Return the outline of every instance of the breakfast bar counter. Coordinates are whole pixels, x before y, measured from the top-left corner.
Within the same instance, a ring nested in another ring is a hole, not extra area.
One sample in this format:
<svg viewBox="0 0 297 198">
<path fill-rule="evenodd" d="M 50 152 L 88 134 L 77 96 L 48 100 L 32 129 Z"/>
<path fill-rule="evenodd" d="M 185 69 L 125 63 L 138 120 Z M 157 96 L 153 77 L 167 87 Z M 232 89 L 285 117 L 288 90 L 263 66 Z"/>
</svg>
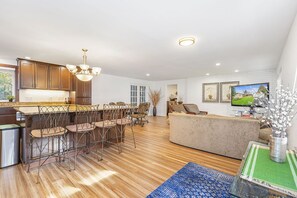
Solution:
<svg viewBox="0 0 297 198">
<path fill-rule="evenodd" d="M 22 138 L 21 144 L 22 150 L 21 158 L 23 163 L 26 164 L 29 159 L 29 155 L 33 160 L 38 154 L 38 149 L 33 146 L 30 148 L 30 134 L 32 130 L 40 128 L 39 113 L 38 107 L 34 106 L 36 107 L 14 107 L 16 111 L 20 113 L 25 121 L 24 125 L 23 123 L 23 128 L 21 136 Z M 73 125 L 75 121 L 76 109 L 76 105 L 69 105 L 69 112 L 68 117 L 69 117 L 68 121 L 68 125 Z M 103 105 L 99 105 L 98 110 L 98 121 L 102 121 L 103 119 Z M 69 133 L 69 143 L 71 149 L 73 147 L 72 136 L 71 137 Z M 96 140 L 100 140 L 100 137 L 98 133 L 96 133 L 96 130 L 100 130 L 99 129 L 95 129 L 95 130 Z M 49 144 L 48 147 L 49 150 L 53 148 L 54 148 L 54 146 Z M 116 138 L 112 136 L 111 136 L 107 138 L 114 139 Z M 54 144 L 58 143 L 57 139 Z M 86 140 L 87 143 L 90 140 Z M 117 129 L 112 129 L 115 130 Z M 30 151 L 30 155 L 29 154 Z"/>
</svg>

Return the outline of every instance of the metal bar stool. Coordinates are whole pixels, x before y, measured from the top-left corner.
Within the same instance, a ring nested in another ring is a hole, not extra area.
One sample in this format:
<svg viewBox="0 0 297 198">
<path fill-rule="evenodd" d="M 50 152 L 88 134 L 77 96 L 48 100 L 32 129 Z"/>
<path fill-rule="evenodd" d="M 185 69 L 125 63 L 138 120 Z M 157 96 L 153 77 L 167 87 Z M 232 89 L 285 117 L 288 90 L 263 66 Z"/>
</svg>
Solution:
<svg viewBox="0 0 297 198">
<path fill-rule="evenodd" d="M 121 145 L 124 141 L 123 142 L 124 136 L 124 134 L 126 126 L 130 126 L 130 127 L 132 134 L 134 144 L 134 148 L 136 148 L 136 144 L 134 132 L 133 127 L 133 121 L 131 116 L 133 111 L 134 107 L 130 105 L 125 105 L 127 106 L 121 106 L 120 109 L 120 119 L 117 119 L 117 123 L 118 127 L 117 128 L 120 133 L 121 137 Z M 121 147 L 122 149 L 122 146 Z"/>
<path fill-rule="evenodd" d="M 90 138 L 93 137 L 93 141 L 95 144 L 95 136 L 94 131 L 96 127 L 95 126 L 95 122 L 97 121 L 98 113 L 98 105 L 76 105 L 75 120 L 75 124 L 73 125 L 66 126 L 69 132 L 73 133 L 73 143 L 75 151 L 74 162 L 74 170 L 76 169 L 77 157 L 80 151 L 84 150 L 86 147 L 89 151 L 91 146 L 90 142 Z M 85 144 L 81 145 L 79 145 L 83 142 L 83 138 L 85 138 Z"/>
<path fill-rule="evenodd" d="M 106 143 L 113 143 L 107 138 L 107 134 L 113 132 L 114 132 L 117 146 L 118 146 L 118 150 L 120 154 L 120 146 L 118 143 L 118 134 L 116 129 L 117 123 L 116 125 L 116 120 L 120 117 L 119 112 L 120 114 L 120 110 L 119 106 L 114 105 L 104 104 L 103 106 L 102 121 L 98 122 L 95 123 L 96 127 L 100 128 L 99 129 L 99 134 L 101 139 L 97 142 L 102 144 L 101 145 L 100 159 L 98 155 L 98 160 L 102 160 L 103 159 L 104 145 Z"/>
<path fill-rule="evenodd" d="M 55 156 L 59 158 L 59 162 L 61 162 L 61 155 L 64 159 L 67 158 L 69 159 L 68 152 L 69 150 L 67 144 L 67 130 L 65 127 L 69 121 L 69 115 L 68 117 L 69 110 L 69 106 L 38 106 L 39 115 L 38 118 L 38 122 L 39 128 L 35 129 L 30 132 L 30 139 L 29 150 L 34 144 L 40 154 L 34 158 L 38 158 L 39 162 L 38 163 L 38 170 L 37 183 L 39 183 L 40 177 L 40 168 L 51 156 Z M 35 160 L 32 156 L 32 151 L 30 150 L 29 153 L 28 171 L 29 171 L 32 160 Z"/>
</svg>

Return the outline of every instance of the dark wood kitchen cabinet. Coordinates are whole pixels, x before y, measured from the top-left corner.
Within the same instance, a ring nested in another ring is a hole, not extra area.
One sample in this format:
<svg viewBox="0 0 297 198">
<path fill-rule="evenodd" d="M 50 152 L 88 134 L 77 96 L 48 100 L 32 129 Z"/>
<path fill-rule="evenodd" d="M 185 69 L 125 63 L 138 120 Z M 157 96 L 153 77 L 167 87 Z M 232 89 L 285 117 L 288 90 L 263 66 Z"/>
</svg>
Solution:
<svg viewBox="0 0 297 198">
<path fill-rule="evenodd" d="M 54 90 L 60 90 L 60 81 L 61 77 L 60 72 L 60 67 L 58 66 L 50 66 L 49 71 L 49 89 Z"/>
<path fill-rule="evenodd" d="M 35 88 L 35 63 L 30 61 L 22 60 L 18 62 L 20 70 L 20 88 L 27 89 L 31 89 Z"/>
<path fill-rule="evenodd" d="M 92 103 L 92 81 L 88 81 L 86 82 L 78 80 L 74 75 L 73 81 L 75 85 L 75 102 L 76 104 L 85 105 L 91 105 Z"/>
<path fill-rule="evenodd" d="M 38 89 L 47 89 L 48 87 L 48 65 L 43 63 L 36 63 L 35 66 L 35 88 Z"/>
<path fill-rule="evenodd" d="M 77 81 L 76 86 L 76 97 L 83 98 L 91 98 L 92 96 L 92 81 L 88 81 L 84 82 L 86 81 L 75 80 Z"/>
<path fill-rule="evenodd" d="M 83 105 L 91 105 L 92 103 L 92 99 L 90 98 L 76 98 L 76 104 Z"/>
<path fill-rule="evenodd" d="M 50 79 L 49 80 L 50 84 L 49 89 L 54 90 L 60 90 L 69 91 L 71 90 L 70 79 L 71 81 L 70 74 L 70 73 L 66 67 L 60 66 L 50 66 L 49 71 L 50 75 Z"/>
<path fill-rule="evenodd" d="M 0 110 L 0 122 L 1 126 L 3 124 L 15 124 L 17 123 L 16 116 L 16 110 L 14 108 L 10 107 L 1 107 Z"/>
<path fill-rule="evenodd" d="M 63 90 L 71 90 L 71 84 L 69 83 L 71 83 L 70 79 L 71 81 L 71 75 L 67 68 L 65 67 L 60 67 L 60 77 L 61 85 L 60 89 Z"/>
<path fill-rule="evenodd" d="M 58 90 L 71 91 L 71 82 L 70 73 L 66 67 L 53 64 L 36 61 L 26 60 L 22 59 L 18 59 L 18 65 L 20 69 L 19 76 L 20 81 L 19 85 L 20 89 L 35 89 L 54 90 Z"/>
</svg>

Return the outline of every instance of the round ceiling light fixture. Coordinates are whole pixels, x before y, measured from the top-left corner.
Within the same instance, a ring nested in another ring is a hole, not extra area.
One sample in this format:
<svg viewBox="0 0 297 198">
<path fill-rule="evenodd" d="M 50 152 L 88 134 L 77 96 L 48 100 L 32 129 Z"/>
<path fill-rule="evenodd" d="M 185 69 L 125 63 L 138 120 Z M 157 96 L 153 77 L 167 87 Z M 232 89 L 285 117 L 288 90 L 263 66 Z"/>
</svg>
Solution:
<svg viewBox="0 0 297 198">
<path fill-rule="evenodd" d="M 179 41 L 178 41 L 180 46 L 189 46 L 194 44 L 195 42 L 195 38 L 193 37 L 186 37 L 179 39 Z"/>
</svg>

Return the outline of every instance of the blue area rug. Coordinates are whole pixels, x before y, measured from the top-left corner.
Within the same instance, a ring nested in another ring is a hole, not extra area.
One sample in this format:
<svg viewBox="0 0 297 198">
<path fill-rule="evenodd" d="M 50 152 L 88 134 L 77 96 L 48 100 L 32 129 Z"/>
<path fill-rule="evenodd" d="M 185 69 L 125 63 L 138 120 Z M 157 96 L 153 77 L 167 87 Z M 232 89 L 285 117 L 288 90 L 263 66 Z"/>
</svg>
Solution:
<svg viewBox="0 0 297 198">
<path fill-rule="evenodd" d="M 229 194 L 229 190 L 234 178 L 233 176 L 211 169 L 197 165 L 197 164 L 191 162 L 186 165 L 160 186 L 149 195 L 146 197 L 151 198 L 160 198 L 164 197 L 168 198 L 187 197 L 204 197 L 202 198 L 218 197 L 222 198 L 233 197 Z"/>
</svg>

